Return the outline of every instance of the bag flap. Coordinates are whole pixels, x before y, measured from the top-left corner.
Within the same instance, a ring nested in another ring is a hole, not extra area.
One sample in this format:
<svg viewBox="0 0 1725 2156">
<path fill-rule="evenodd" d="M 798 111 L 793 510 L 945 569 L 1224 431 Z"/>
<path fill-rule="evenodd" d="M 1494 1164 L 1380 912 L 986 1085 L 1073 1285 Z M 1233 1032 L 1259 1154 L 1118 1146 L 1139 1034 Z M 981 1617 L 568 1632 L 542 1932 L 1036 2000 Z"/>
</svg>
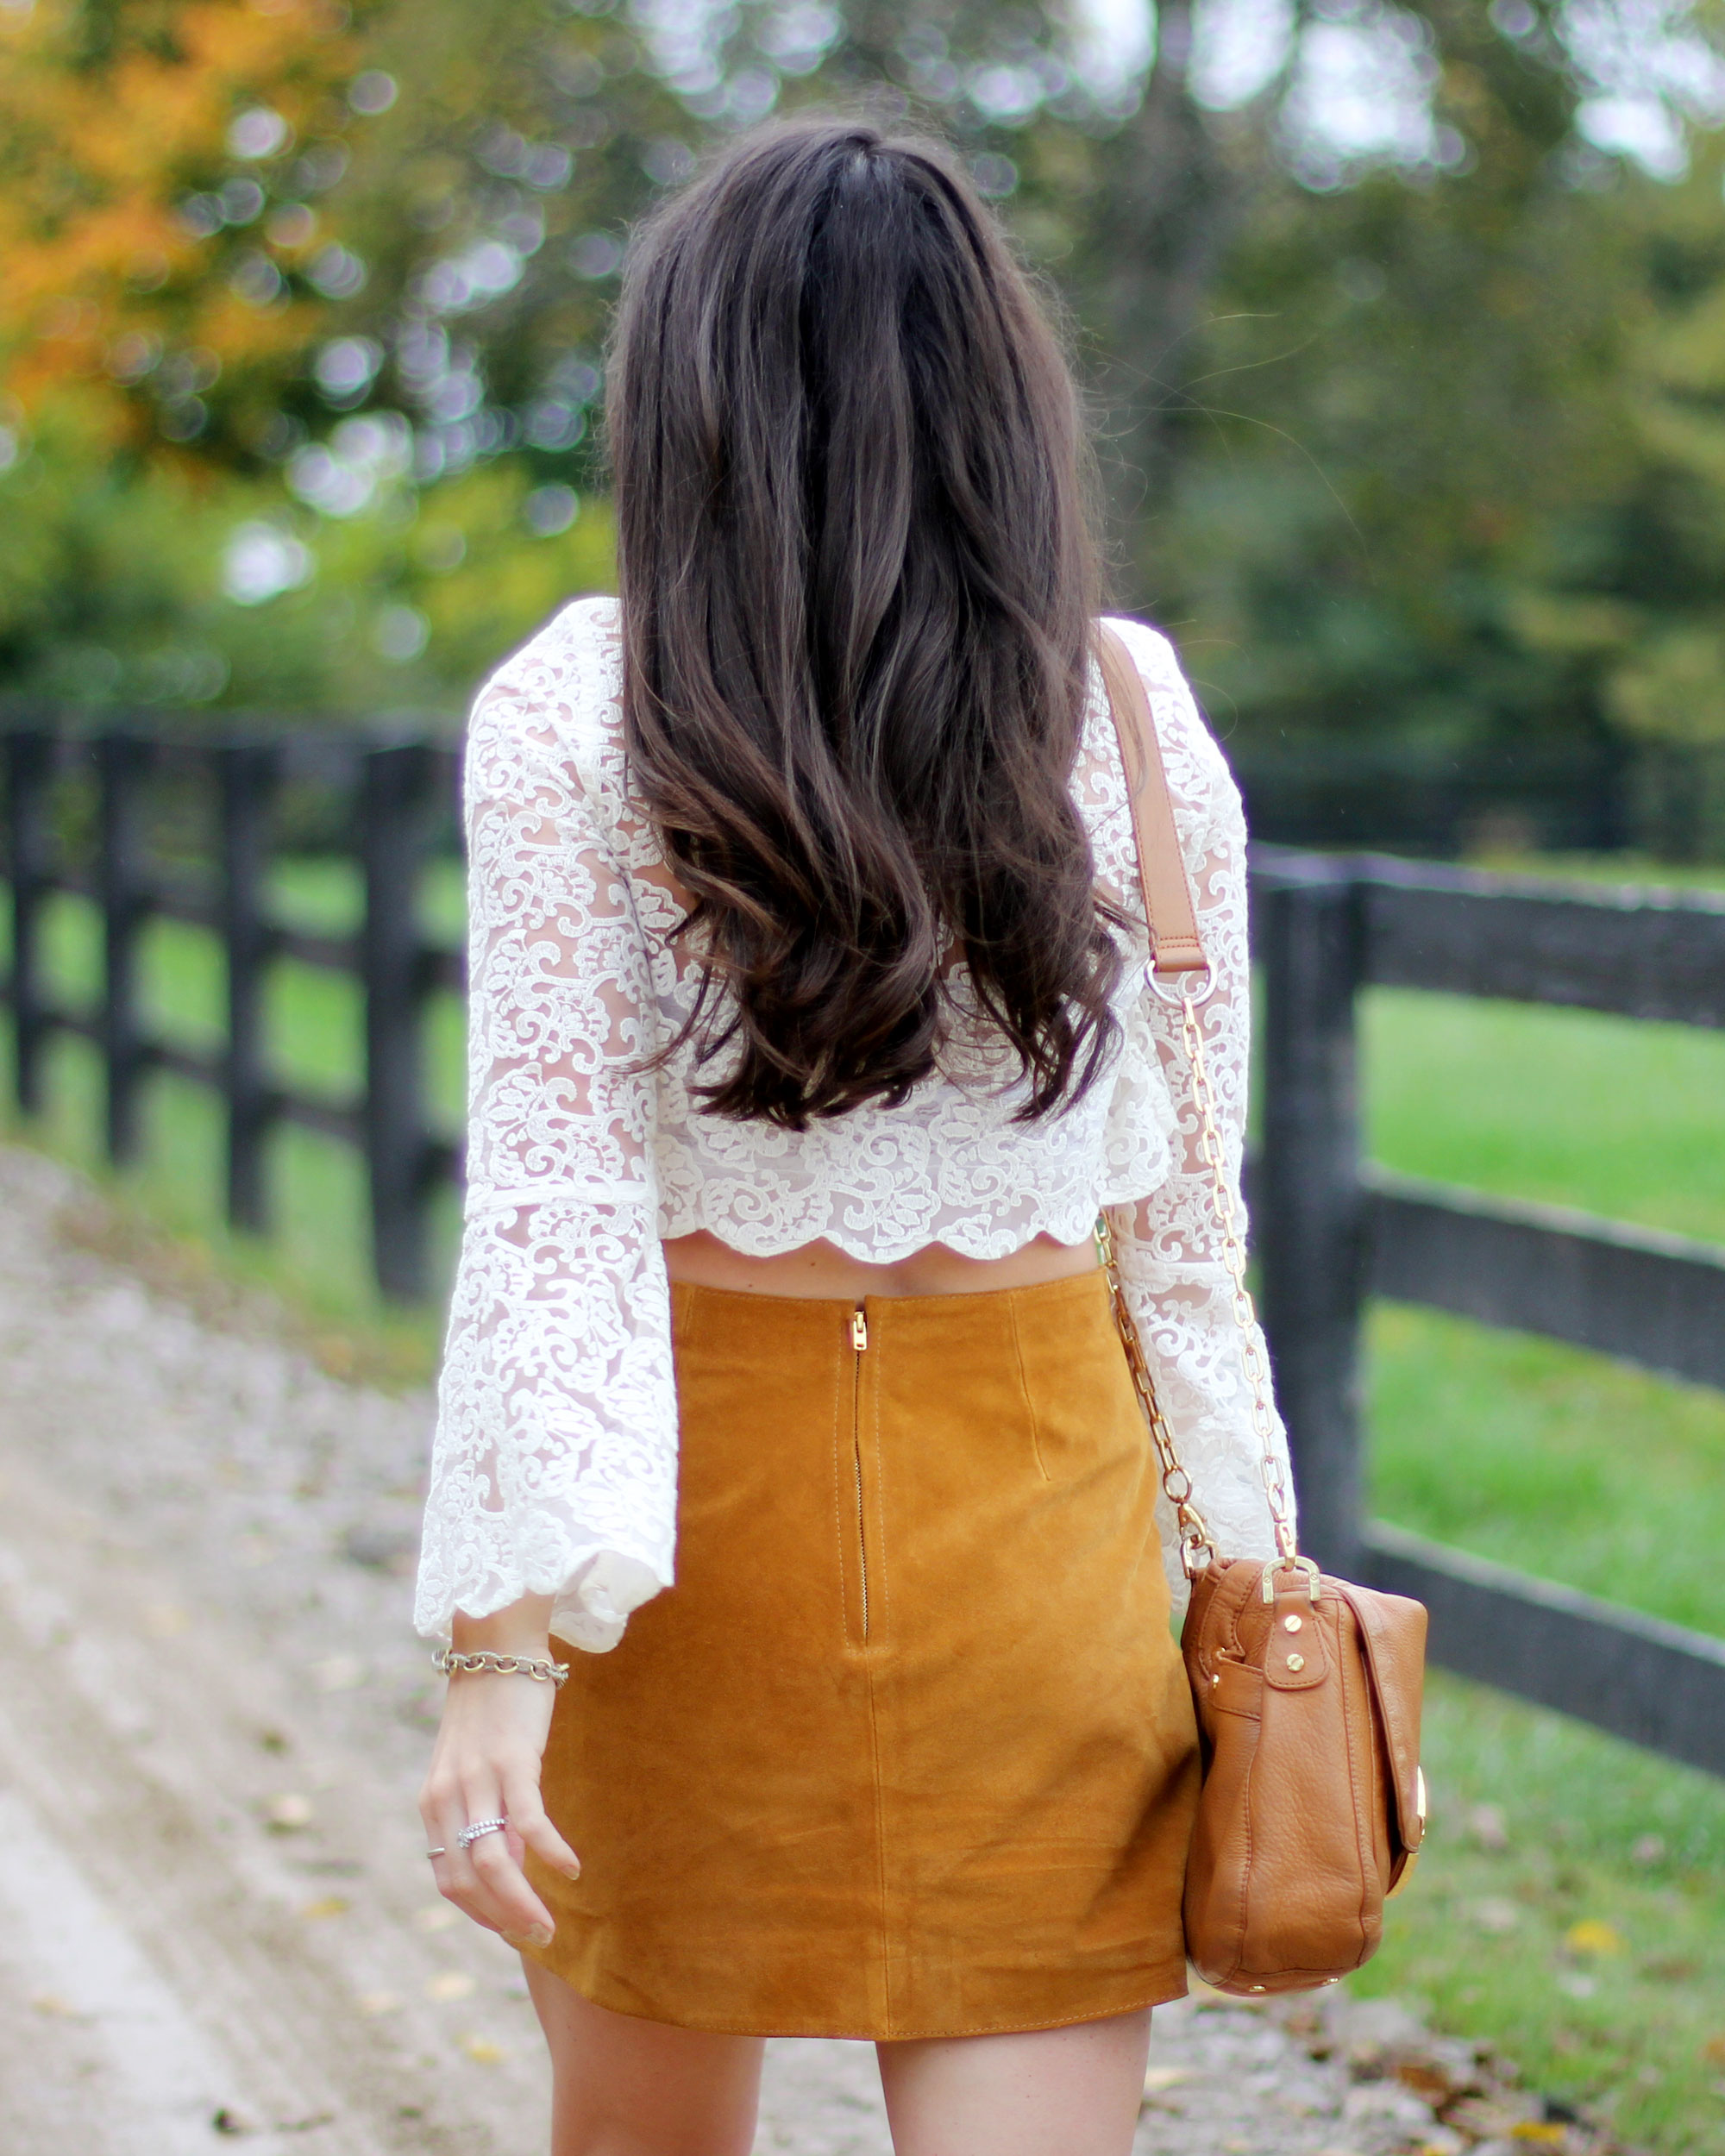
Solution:
<svg viewBox="0 0 1725 2156">
<path fill-rule="evenodd" d="M 1397 1810 L 1400 1838 L 1404 1849 L 1417 1850 L 1424 1833 L 1423 1798 L 1420 1765 L 1421 1721 L 1427 1615 L 1423 1603 L 1326 1577 L 1323 1585 L 1346 1601 L 1359 1626 L 1372 1692 L 1383 1727 Z"/>
</svg>

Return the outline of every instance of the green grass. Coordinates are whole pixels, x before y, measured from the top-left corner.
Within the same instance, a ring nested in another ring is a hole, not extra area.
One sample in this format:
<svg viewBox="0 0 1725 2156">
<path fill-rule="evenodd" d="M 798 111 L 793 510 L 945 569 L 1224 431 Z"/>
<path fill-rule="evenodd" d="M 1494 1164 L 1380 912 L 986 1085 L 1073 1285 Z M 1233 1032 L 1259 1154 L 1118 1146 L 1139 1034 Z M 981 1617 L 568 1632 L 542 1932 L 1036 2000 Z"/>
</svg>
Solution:
<svg viewBox="0 0 1725 2156">
<path fill-rule="evenodd" d="M 100 1150 L 102 1075 L 93 1047 L 61 1035 L 49 1052 L 44 1117 L 26 1130 L 9 1106 L 0 1111 L 0 1131 L 44 1146 L 93 1173 L 117 1208 L 133 1245 L 154 1235 L 174 1244 L 176 1269 L 211 1268 L 279 1296 L 329 1368 L 397 1382 L 423 1381 L 434 1368 L 440 1325 L 436 1295 L 424 1309 L 391 1307 L 378 1294 L 372 1276 L 364 1166 L 353 1148 L 285 1125 L 271 1137 L 267 1175 L 275 1219 L 270 1236 L 256 1238 L 229 1231 L 222 1214 L 223 1118 L 217 1100 L 203 1088 L 163 1073 L 147 1082 L 139 1165 L 120 1176 L 107 1170 Z M 286 961 L 272 968 L 265 1016 L 271 1064 L 295 1088 L 339 1103 L 354 1099 L 362 1060 L 363 1008 L 357 983 L 345 976 Z M 185 924 L 156 920 L 147 928 L 140 956 L 141 993 L 147 1025 L 196 1049 L 217 1049 L 223 1025 L 224 968 L 214 938 Z M 270 904 L 283 922 L 316 933 L 351 934 L 361 922 L 362 888 L 349 863 L 298 859 L 277 864 Z M 52 992 L 72 1009 L 93 1009 L 102 975 L 99 917 L 85 900 L 62 895 L 49 905 L 42 932 Z M 462 1017 L 455 999 L 439 996 L 430 1006 L 428 1088 L 433 1120 L 451 1132 L 459 1127 L 463 1090 Z M 463 908 L 459 868 L 439 862 L 427 875 L 421 911 L 429 934 L 445 942 L 459 937 Z M 454 1197 L 441 1198 L 433 1208 L 434 1267 L 440 1290 L 452 1261 L 459 1221 Z M 10 1031 L 6 1031 L 0 1081 L 11 1101 Z"/>
<path fill-rule="evenodd" d="M 1435 1812 L 1426 1852 L 1408 1890 L 1389 1905 L 1384 1947 L 1351 1987 L 1364 1995 L 1394 1994 L 1423 2002 L 1440 2027 L 1497 2044 L 1541 2094 L 1605 2114 L 1627 2145 L 1670 2156 L 1717 2156 L 1725 2133 L 1725 1784 L 1434 1671 L 1429 1678 L 1423 1752 Z"/>
<path fill-rule="evenodd" d="M 1625 2138 L 1662 2156 L 1699 2156 L 1725 2143 L 1725 1786 L 1483 1689 L 1438 1677 L 1431 1686 L 1426 1752 L 1436 1808 L 1429 1854 L 1393 1912 L 1385 1949 L 1358 1988 L 1418 1994 L 1444 2026 L 1494 2038 L 1548 2094 L 1610 2106 Z M 1574 1350 L 1404 1307 L 1374 1310 L 1366 1337 L 1371 1504 L 1381 1516 L 1480 1553 L 1725 1636 L 1725 1396 L 1664 1382 Z M 1364 1113 L 1369 1151 L 1395 1169 L 1725 1241 L 1725 1034 L 1377 990 L 1363 1001 Z M 279 1229 L 267 1243 L 229 1235 L 219 1220 L 221 1120 L 198 1089 L 164 1078 L 153 1083 L 144 1163 L 107 1186 L 136 1220 L 166 1231 L 181 1253 L 282 1295 L 329 1367 L 397 1377 L 429 1375 L 436 1350 L 436 1315 L 387 1312 L 371 1288 L 361 1168 L 344 1147 L 287 1130 L 273 1142 Z M 268 1009 L 273 1055 L 298 1083 L 343 1097 L 359 1070 L 360 1003 L 350 982 L 285 963 L 275 969 Z M 214 1042 L 221 1018 L 222 968 L 208 938 L 163 923 L 148 936 L 145 980 L 153 1016 L 191 1041 Z M 41 1143 L 96 1168 L 99 1079 L 92 1051 L 69 1040 L 56 1046 Z M 274 903 L 286 919 L 330 934 L 357 926 L 361 892 L 339 863 L 293 861 L 279 867 Z M 65 899 L 51 919 L 52 960 L 63 993 L 88 1000 L 99 981 L 99 946 L 91 909 Z M 431 1091 L 438 1119 L 453 1128 L 461 1094 L 461 1012 L 445 998 L 433 1010 Z M 460 881 L 447 864 L 427 881 L 423 918 L 440 939 L 460 935 Z M 453 1250 L 453 1206 L 438 1220 L 440 1264 Z M 1540 864 L 1591 874 L 1598 863 Z"/>
<path fill-rule="evenodd" d="M 1378 1514 L 1441 1540 L 1669 1620 L 1725 1635 L 1725 1584 L 1716 1555 L 1725 1527 L 1725 1395 L 1666 1382 L 1545 1342 L 1400 1306 L 1374 1311 L 1369 1331 L 1369 1411 L 1372 1432 L 1371 1505 Z"/>
<path fill-rule="evenodd" d="M 1435 1810 L 1430 1849 L 1407 1894 L 1392 1904 L 1384 1950 L 1355 1988 L 1418 1994 L 1443 2026 L 1496 2040 L 1547 2095 L 1607 2108 L 1627 2141 L 1671 2156 L 1709 2156 L 1725 2145 L 1725 1785 L 1458 1679 L 1433 1677 L 1424 1749 Z M 1657 1379 L 1596 1356 L 1405 1306 L 1379 1306 L 1367 1327 L 1371 1505 L 1379 1515 L 1454 1545 L 1672 1620 L 1725 1636 L 1725 1395 Z M 1396 1169 L 1725 1242 L 1725 1035 L 1568 1012 L 1376 990 L 1363 1009 L 1365 1125 L 1371 1154 Z M 1578 1938 L 1615 1951 L 1581 1952 L 1567 1942 L 1577 1923 L 1607 1927 Z"/>
<path fill-rule="evenodd" d="M 1363 997 L 1365 1145 L 1370 1155 L 1400 1170 L 1498 1193 L 1580 1207 L 1618 1219 L 1725 1242 L 1725 1032 L 1620 1019 L 1581 1011 L 1490 1003 L 1380 988 Z"/>
<path fill-rule="evenodd" d="M 1666 889 L 1725 890 L 1725 862 L 1673 863 L 1633 853 L 1600 854 L 1554 853 L 1534 855 L 1485 850 L 1470 856 L 1466 865 L 1491 870 Z"/>
</svg>

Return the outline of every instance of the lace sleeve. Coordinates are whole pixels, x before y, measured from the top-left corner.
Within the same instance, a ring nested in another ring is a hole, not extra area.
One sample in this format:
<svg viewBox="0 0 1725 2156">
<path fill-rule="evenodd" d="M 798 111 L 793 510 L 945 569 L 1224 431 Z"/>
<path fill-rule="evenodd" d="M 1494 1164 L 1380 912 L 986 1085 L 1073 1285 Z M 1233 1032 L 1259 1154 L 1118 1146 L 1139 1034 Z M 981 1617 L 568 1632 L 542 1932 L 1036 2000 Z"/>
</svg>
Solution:
<svg viewBox="0 0 1725 2156">
<path fill-rule="evenodd" d="M 1270 1557 L 1276 1548 L 1232 1294 L 1198 1140 L 1199 1121 L 1176 1012 L 1145 991 L 1147 1011 L 1179 1125 L 1172 1172 L 1159 1188 L 1136 1205 L 1111 1208 L 1123 1285 L 1156 1373 L 1163 1403 L 1200 1507 L 1223 1555 Z M 1201 1015 L 1216 1098 L 1227 1177 L 1238 1205 L 1245 1134 L 1250 1035 L 1245 824 L 1238 791 L 1165 641 L 1138 624 L 1113 623 L 1129 647 L 1149 692 L 1195 898 L 1200 931 L 1216 981 Z M 1176 1608 L 1186 1600 L 1170 1509 L 1163 1500 L 1158 1514 Z M 1275 1439 L 1286 1471 L 1286 1436 L 1278 1415 Z"/>
<path fill-rule="evenodd" d="M 638 1063 L 653 1048 L 647 963 L 625 872 L 608 845 L 556 727 L 557 691 L 530 645 L 481 693 L 470 729 L 466 776 L 469 859 L 469 1096 L 467 1217 L 444 1355 L 415 1617 L 422 1633 L 445 1636 L 454 1611 L 484 1616 L 530 1592 L 555 1595 L 556 1635 L 593 1651 L 616 1645 L 630 1611 L 671 1582 L 675 1517 L 676 1415 L 668 1305 L 651 1153 L 654 1086 Z"/>
</svg>

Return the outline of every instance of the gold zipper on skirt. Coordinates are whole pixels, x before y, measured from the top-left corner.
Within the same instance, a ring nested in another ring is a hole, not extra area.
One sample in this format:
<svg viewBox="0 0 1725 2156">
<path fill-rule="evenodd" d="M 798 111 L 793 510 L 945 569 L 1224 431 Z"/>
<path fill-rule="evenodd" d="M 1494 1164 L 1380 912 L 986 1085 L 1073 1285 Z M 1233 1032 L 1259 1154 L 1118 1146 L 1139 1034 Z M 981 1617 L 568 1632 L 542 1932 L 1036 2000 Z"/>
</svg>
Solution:
<svg viewBox="0 0 1725 2156">
<path fill-rule="evenodd" d="M 868 1329 L 865 1308 L 860 1303 L 852 1313 L 850 1332 L 853 1357 L 853 1458 L 856 1511 L 857 1546 L 859 1567 L 861 1634 L 865 1641 L 869 1633 L 869 1596 L 864 1493 L 861 1432 L 861 1393 L 862 1358 L 868 1347 Z"/>
</svg>

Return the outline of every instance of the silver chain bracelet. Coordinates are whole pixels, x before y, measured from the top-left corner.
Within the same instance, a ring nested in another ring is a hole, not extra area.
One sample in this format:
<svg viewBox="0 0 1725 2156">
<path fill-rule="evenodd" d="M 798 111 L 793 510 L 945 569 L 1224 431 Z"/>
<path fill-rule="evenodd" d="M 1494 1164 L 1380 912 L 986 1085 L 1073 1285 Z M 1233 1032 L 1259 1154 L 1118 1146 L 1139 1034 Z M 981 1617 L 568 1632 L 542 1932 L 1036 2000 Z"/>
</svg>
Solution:
<svg viewBox="0 0 1725 2156">
<path fill-rule="evenodd" d="M 524 1676 L 561 1688 L 570 1674 L 569 1664 L 550 1659 L 500 1653 L 488 1650 L 464 1653 L 446 1648 L 433 1655 L 433 1666 L 448 1676 L 459 1672 L 482 1672 Z"/>
</svg>

